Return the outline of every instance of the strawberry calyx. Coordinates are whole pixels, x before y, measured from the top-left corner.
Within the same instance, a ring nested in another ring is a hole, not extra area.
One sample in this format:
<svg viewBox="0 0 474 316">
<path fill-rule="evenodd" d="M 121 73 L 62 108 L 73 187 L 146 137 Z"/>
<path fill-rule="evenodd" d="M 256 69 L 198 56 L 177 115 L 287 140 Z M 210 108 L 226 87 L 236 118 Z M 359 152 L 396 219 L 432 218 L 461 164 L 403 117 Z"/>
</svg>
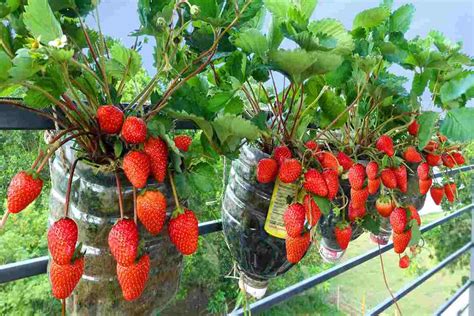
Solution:
<svg viewBox="0 0 474 316">
<path fill-rule="evenodd" d="M 180 215 L 185 213 L 184 207 L 183 209 L 181 206 L 178 206 L 172 213 L 171 218 L 173 219 L 179 216 Z"/>
<path fill-rule="evenodd" d="M 71 262 L 75 262 L 75 261 L 80 259 L 84 257 L 86 253 L 86 250 L 82 251 L 82 246 L 83 244 L 84 243 L 80 242 L 79 243 L 76 247 L 74 251 L 73 255 L 71 259 Z"/>
</svg>

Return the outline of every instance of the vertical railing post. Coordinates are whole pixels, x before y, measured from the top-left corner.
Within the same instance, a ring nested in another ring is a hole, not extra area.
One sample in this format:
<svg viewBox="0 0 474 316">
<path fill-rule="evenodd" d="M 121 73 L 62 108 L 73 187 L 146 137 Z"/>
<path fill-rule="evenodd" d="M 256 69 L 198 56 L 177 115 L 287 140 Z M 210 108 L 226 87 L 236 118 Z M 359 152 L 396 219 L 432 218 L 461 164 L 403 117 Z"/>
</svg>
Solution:
<svg viewBox="0 0 474 316">
<path fill-rule="evenodd" d="M 469 308 L 468 306 L 469 314 L 470 316 L 474 316 L 474 246 L 473 248 L 474 242 L 474 207 L 472 207 L 471 210 L 471 240 L 470 263 L 470 276 L 469 299 Z M 471 203 L 474 203 L 474 172 L 471 171 Z M 474 163 L 474 160 L 470 161 Z"/>
</svg>

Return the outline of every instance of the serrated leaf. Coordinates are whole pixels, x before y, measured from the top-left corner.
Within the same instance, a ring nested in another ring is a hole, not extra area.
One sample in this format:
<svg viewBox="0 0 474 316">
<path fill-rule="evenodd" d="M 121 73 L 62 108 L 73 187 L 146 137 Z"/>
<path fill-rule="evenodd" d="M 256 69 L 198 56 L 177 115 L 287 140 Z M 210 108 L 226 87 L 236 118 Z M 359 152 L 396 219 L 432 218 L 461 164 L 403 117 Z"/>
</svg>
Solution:
<svg viewBox="0 0 474 316">
<path fill-rule="evenodd" d="M 108 74 L 118 79 L 122 79 L 126 74 L 126 79 L 130 79 L 132 77 L 136 75 L 141 68 L 141 57 L 135 50 L 129 49 L 125 47 L 119 43 L 115 43 L 110 50 L 111 55 L 111 59 L 106 61 L 106 69 Z"/>
<path fill-rule="evenodd" d="M 241 117 L 232 115 L 224 115 L 215 119 L 212 124 L 221 143 L 228 142 L 230 138 L 238 138 L 242 139 L 244 138 L 251 141 L 256 140 L 260 135 L 260 131 L 257 126 L 254 125 L 249 121 Z"/>
<path fill-rule="evenodd" d="M 419 115 L 417 119 L 418 124 L 420 125 L 418 135 L 419 142 L 418 149 L 421 150 L 424 148 L 434 134 L 435 130 L 435 127 L 439 117 L 439 113 L 434 112 L 430 111 L 426 111 Z"/>
<path fill-rule="evenodd" d="M 378 26 L 388 19 L 390 15 L 390 10 L 385 7 L 378 7 L 374 8 L 368 9 L 357 14 L 353 22 L 353 30 L 359 27 L 364 28 L 370 28 Z"/>
<path fill-rule="evenodd" d="M 264 0 L 264 2 L 265 8 L 278 18 L 282 18 L 286 17 L 287 13 L 289 10 L 291 6 L 291 0 Z"/>
<path fill-rule="evenodd" d="M 354 48 L 354 43 L 352 37 L 345 28 L 343 24 L 335 19 L 327 18 L 316 21 L 312 21 L 308 26 L 309 31 L 315 34 L 324 34 L 337 40 L 337 44 L 333 52 L 338 54 L 345 55 L 350 53 Z"/>
<path fill-rule="evenodd" d="M 320 127 L 323 128 L 327 127 L 334 120 L 346 109 L 346 105 L 345 101 L 341 97 L 336 95 L 333 91 L 329 90 L 324 93 L 318 102 L 321 109 L 320 118 Z M 338 128 L 342 126 L 346 122 L 348 118 L 348 113 L 344 113 L 331 127 L 333 129 Z"/>
<path fill-rule="evenodd" d="M 412 90 L 411 90 L 415 95 L 420 96 L 422 95 L 425 90 L 430 77 L 430 72 L 426 71 L 425 71 L 421 73 L 415 73 L 412 84 Z"/>
<path fill-rule="evenodd" d="M 240 48 L 245 52 L 250 54 L 252 53 L 262 58 L 264 58 L 268 49 L 268 45 L 266 37 L 257 30 L 255 29 L 249 29 L 242 31 L 240 31 L 233 36 L 233 40 L 234 45 Z"/>
<path fill-rule="evenodd" d="M 29 0 L 27 6 L 25 6 L 25 11 L 23 15 L 23 21 L 26 27 L 33 37 L 40 38 L 43 44 L 47 44 L 51 41 L 61 38 L 63 34 L 60 24 L 56 19 L 49 5 L 47 0 Z"/>
<path fill-rule="evenodd" d="M 21 81 L 29 78 L 39 71 L 42 68 L 38 65 L 37 61 L 32 58 L 29 54 L 28 49 L 19 49 L 16 55 L 13 60 L 13 65 L 8 72 L 14 81 Z"/>
<path fill-rule="evenodd" d="M 269 30 L 267 37 L 268 44 L 269 48 L 273 50 L 277 49 L 280 45 L 284 38 L 283 34 L 281 30 L 281 23 L 276 16 L 272 16 L 272 20 L 270 25 Z"/>
<path fill-rule="evenodd" d="M 415 10 L 415 6 L 411 4 L 407 4 L 400 7 L 391 14 L 390 21 L 390 32 L 398 32 L 405 33 L 409 29 Z"/>
<path fill-rule="evenodd" d="M 419 242 L 421 238 L 421 234 L 417 221 L 414 219 L 412 219 L 409 224 L 411 228 L 411 237 L 410 241 L 408 245 L 409 247 L 413 246 L 418 245 Z"/>
<path fill-rule="evenodd" d="M 454 79 L 447 82 L 442 85 L 440 91 L 441 101 L 444 103 L 451 101 L 459 97 L 471 88 L 474 87 L 474 73 L 471 73 L 466 76 L 458 80 Z"/>
<path fill-rule="evenodd" d="M 369 216 L 364 216 L 361 223 L 361 227 L 370 232 L 376 235 L 378 235 L 380 232 L 380 217 L 378 216 L 374 218 L 374 217 L 367 215 Z"/>
<path fill-rule="evenodd" d="M 193 121 L 201 129 L 208 139 L 212 139 L 213 135 L 214 135 L 213 128 L 210 122 L 203 118 L 195 115 L 193 114 L 189 114 L 185 112 L 179 112 L 169 111 L 168 113 L 173 117 L 178 119 L 189 120 Z"/>
<path fill-rule="evenodd" d="M 460 108 L 456 109 L 453 109 L 447 112 L 445 118 L 442 123 L 440 128 L 440 132 L 451 140 L 463 142 L 470 141 L 474 140 L 474 108 Z"/>
</svg>

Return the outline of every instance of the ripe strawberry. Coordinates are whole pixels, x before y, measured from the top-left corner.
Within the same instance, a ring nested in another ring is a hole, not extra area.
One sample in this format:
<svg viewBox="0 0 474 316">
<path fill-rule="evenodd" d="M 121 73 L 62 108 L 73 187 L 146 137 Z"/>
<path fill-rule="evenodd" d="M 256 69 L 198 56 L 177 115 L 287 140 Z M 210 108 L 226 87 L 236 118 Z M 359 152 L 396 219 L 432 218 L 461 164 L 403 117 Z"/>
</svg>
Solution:
<svg viewBox="0 0 474 316">
<path fill-rule="evenodd" d="M 410 260 L 408 256 L 409 255 L 405 255 L 399 259 L 399 267 L 403 269 L 408 268 L 410 263 Z"/>
<path fill-rule="evenodd" d="M 368 182 L 368 191 L 370 195 L 375 195 L 378 191 L 379 190 L 381 181 L 380 178 L 375 178 L 377 179 L 369 179 Z"/>
<path fill-rule="evenodd" d="M 421 219 L 419 214 L 417 210 L 414 205 L 408 205 L 407 207 L 409 210 L 411 214 L 410 220 L 411 220 L 415 219 L 417 222 L 419 227 L 420 225 L 421 227 Z"/>
<path fill-rule="evenodd" d="M 389 217 L 394 209 L 395 205 L 392 199 L 387 195 L 383 196 L 380 196 L 376 201 L 376 202 L 375 206 L 379 214 L 383 217 Z"/>
<path fill-rule="evenodd" d="M 419 179 L 419 191 L 421 195 L 424 195 L 429 191 L 432 184 L 432 180 L 433 179 L 429 178 L 425 180 Z"/>
<path fill-rule="evenodd" d="M 286 210 L 283 217 L 287 234 L 291 237 L 297 237 L 301 235 L 303 231 L 304 227 L 305 217 L 305 210 L 304 206 L 299 203 L 295 203 L 289 205 Z"/>
<path fill-rule="evenodd" d="M 174 142 L 176 147 L 180 150 L 184 152 L 187 152 L 192 142 L 192 138 L 190 136 L 186 135 L 178 135 L 174 137 Z"/>
<path fill-rule="evenodd" d="M 336 196 L 339 190 L 339 177 L 337 171 L 336 171 L 332 169 L 327 169 L 322 172 L 322 175 L 326 183 L 328 191 L 327 198 L 332 201 Z"/>
<path fill-rule="evenodd" d="M 57 221 L 49 228 L 47 237 L 48 241 L 48 248 L 50 252 L 51 256 L 56 263 L 62 265 L 70 263 L 75 251 L 76 244 L 78 236 L 78 229 L 76 223 L 71 219 L 66 217 L 61 219 Z"/>
<path fill-rule="evenodd" d="M 344 171 L 350 170 L 349 169 L 354 165 L 354 161 L 347 155 L 343 152 L 338 152 L 337 157 L 337 159 L 339 163 L 339 165 L 341 165 Z"/>
<path fill-rule="evenodd" d="M 451 203 L 453 203 L 455 199 L 456 193 L 456 184 L 454 183 L 446 183 L 444 186 L 444 190 L 447 200 Z"/>
<path fill-rule="evenodd" d="M 405 209 L 400 207 L 396 207 L 392 212 L 390 215 L 390 223 L 392 226 L 393 231 L 396 233 L 403 233 L 405 229 L 408 222 L 406 211 Z"/>
<path fill-rule="evenodd" d="M 408 130 L 409 134 L 413 136 L 417 136 L 419 129 L 419 125 L 415 119 L 408 127 Z"/>
<path fill-rule="evenodd" d="M 306 233 L 300 236 L 296 237 L 292 237 L 288 236 L 285 242 L 286 248 L 286 252 L 287 260 L 291 263 L 295 264 L 299 262 L 303 257 L 308 249 L 311 243 L 310 233 L 306 231 Z"/>
<path fill-rule="evenodd" d="M 319 207 L 310 194 L 306 194 L 304 197 L 304 206 L 305 210 L 306 218 L 310 226 L 313 227 L 317 224 L 321 216 L 321 211 Z"/>
<path fill-rule="evenodd" d="M 124 119 L 124 115 L 122 111 L 117 107 L 113 105 L 105 105 L 99 107 L 96 114 L 99 127 L 101 132 L 108 134 L 118 134 L 121 130 Z"/>
<path fill-rule="evenodd" d="M 437 185 L 431 187 L 430 192 L 431 196 L 434 201 L 436 205 L 440 205 L 442 200 L 444 196 L 444 188 Z"/>
<path fill-rule="evenodd" d="M 178 213 L 173 215 L 169 222 L 168 230 L 171 241 L 182 254 L 187 255 L 193 254 L 197 250 L 198 244 L 198 238 L 199 234 L 198 227 L 198 221 L 193 211 L 185 208 L 184 213 Z"/>
<path fill-rule="evenodd" d="M 411 239 L 412 234 L 411 230 L 407 230 L 406 232 L 398 233 L 394 232 L 393 235 L 393 241 L 394 251 L 399 254 L 403 253 L 407 247 Z"/>
<path fill-rule="evenodd" d="M 301 175 L 302 169 L 301 163 L 296 159 L 290 158 L 292 159 L 287 159 L 282 162 L 280 168 L 278 176 L 280 180 L 281 181 L 285 183 L 291 183 L 297 180 L 300 175 Z"/>
<path fill-rule="evenodd" d="M 157 137 L 149 137 L 144 145 L 144 151 L 150 157 L 151 172 L 155 180 L 160 183 L 163 182 L 166 176 L 168 163 L 168 149 L 167 145 L 161 138 Z"/>
<path fill-rule="evenodd" d="M 145 227 L 150 234 L 156 235 L 162 230 L 166 217 L 167 202 L 166 198 L 160 191 L 156 190 L 147 190 L 144 194 L 140 194 L 137 198 L 136 205 L 137 212 L 137 216 L 140 221 Z"/>
<path fill-rule="evenodd" d="M 259 161 L 256 169 L 257 181 L 260 183 L 268 183 L 273 182 L 278 174 L 278 164 L 276 160 L 271 158 L 264 158 Z"/>
<path fill-rule="evenodd" d="M 273 156 L 274 158 L 278 163 L 280 166 L 284 160 L 292 158 L 292 154 L 290 150 L 287 146 L 282 145 L 275 148 L 274 151 Z"/>
<path fill-rule="evenodd" d="M 379 151 L 383 152 L 389 156 L 391 156 L 390 157 L 394 155 L 393 141 L 390 137 L 386 135 L 382 135 L 377 141 L 376 143 L 376 147 Z"/>
<path fill-rule="evenodd" d="M 397 187 L 397 179 L 395 174 L 391 169 L 387 168 L 385 168 L 381 173 L 381 179 L 384 186 L 390 189 L 393 189 Z"/>
<path fill-rule="evenodd" d="M 404 159 L 408 162 L 413 163 L 418 163 L 422 161 L 422 157 L 420 153 L 417 151 L 415 147 L 411 146 L 408 146 L 403 155 Z"/>
<path fill-rule="evenodd" d="M 347 248 L 351 238 L 352 234 L 352 229 L 350 225 L 348 225 L 343 228 L 335 227 L 334 230 L 335 237 L 337 242 L 342 250 L 344 250 Z"/>
<path fill-rule="evenodd" d="M 429 165 L 432 166 L 432 167 L 437 166 L 441 163 L 441 156 L 437 154 L 429 153 L 427 153 L 425 157 L 426 160 Z"/>
<path fill-rule="evenodd" d="M 366 177 L 365 169 L 363 165 L 358 163 L 357 163 L 349 169 L 348 174 L 348 178 L 351 188 L 356 189 L 354 190 L 359 190 L 363 188 Z"/>
<path fill-rule="evenodd" d="M 367 164 L 366 168 L 366 172 L 368 179 L 372 180 L 378 178 L 379 167 L 377 162 L 373 161 L 371 161 Z"/>
<path fill-rule="evenodd" d="M 144 254 L 137 262 L 132 264 L 128 266 L 123 266 L 117 263 L 117 276 L 122 292 L 123 296 L 126 301 L 132 301 L 140 297 L 144 289 L 149 276 L 150 264 L 150 259 L 148 254 Z"/>
<path fill-rule="evenodd" d="M 38 197 L 41 192 L 43 184 L 43 180 L 35 174 L 31 174 L 24 171 L 21 171 L 14 176 L 11 181 L 8 188 L 7 193 L 7 208 L 9 213 L 18 213 L 24 209 Z"/>
<path fill-rule="evenodd" d="M 439 148 L 439 143 L 433 140 L 430 140 L 426 146 L 425 146 L 423 150 L 428 152 L 431 153 L 435 151 Z"/>
<path fill-rule="evenodd" d="M 355 209 L 365 208 L 365 205 L 369 195 L 368 188 L 366 187 L 359 190 L 354 190 L 356 189 L 351 188 L 351 204 Z"/>
<path fill-rule="evenodd" d="M 326 182 L 324 178 L 321 173 L 320 173 L 315 169 L 309 169 L 304 175 L 305 180 L 304 181 L 303 185 L 306 191 L 317 195 L 320 196 L 324 197 L 328 195 L 328 190 Z"/>
<path fill-rule="evenodd" d="M 397 186 L 401 192 L 406 193 L 408 188 L 408 183 L 407 170 L 405 165 L 399 165 L 401 166 L 392 169 L 395 176 L 397 182 Z"/>
<path fill-rule="evenodd" d="M 108 242 L 110 250 L 116 261 L 120 264 L 124 266 L 132 265 L 136 258 L 139 242 L 139 235 L 137 226 L 132 219 L 120 219 L 112 228 L 108 236 Z"/>
<path fill-rule="evenodd" d="M 419 164 L 417 168 L 417 172 L 419 179 L 424 180 L 426 180 L 430 178 L 430 167 L 428 163 L 424 162 L 423 162 Z"/>
<path fill-rule="evenodd" d="M 122 167 L 127 178 L 134 187 L 138 188 L 142 188 L 146 186 L 148 178 L 150 174 L 151 165 L 149 156 L 143 152 L 137 151 L 130 151 L 124 156 Z"/>
<path fill-rule="evenodd" d="M 317 143 L 313 140 L 309 140 L 305 143 L 305 147 L 313 151 L 317 152 L 319 149 L 319 147 Z"/>
<path fill-rule="evenodd" d="M 80 280 L 82 275 L 84 271 L 84 257 L 80 257 L 72 262 L 65 264 L 61 265 L 55 262 L 54 260 L 50 262 L 50 268 L 49 272 L 53 296 L 58 299 L 64 299 L 70 296 L 72 292 Z"/>
<path fill-rule="evenodd" d="M 341 168 L 337 159 L 331 152 L 324 151 L 317 153 L 317 157 L 323 169 L 332 169 L 339 173 Z"/>
<path fill-rule="evenodd" d="M 445 166 L 449 168 L 453 168 L 454 167 L 456 163 L 454 159 L 451 155 L 444 153 L 443 153 L 441 157 L 444 166 Z"/>
<path fill-rule="evenodd" d="M 349 204 L 348 211 L 348 217 L 351 222 L 355 221 L 355 220 L 363 218 L 366 214 L 366 210 L 365 205 L 359 208 L 355 208 L 351 201 Z"/>
<path fill-rule="evenodd" d="M 145 142 L 147 134 L 147 128 L 145 122 L 140 118 L 131 116 L 126 118 L 122 126 L 121 135 L 124 140 L 129 144 L 139 144 Z"/>
<path fill-rule="evenodd" d="M 438 134 L 438 139 L 440 143 L 444 143 L 448 140 L 447 137 L 439 133 Z"/>
<path fill-rule="evenodd" d="M 463 165 L 465 163 L 465 159 L 461 153 L 459 152 L 454 152 L 453 151 L 452 156 L 454 160 L 457 165 Z"/>
</svg>

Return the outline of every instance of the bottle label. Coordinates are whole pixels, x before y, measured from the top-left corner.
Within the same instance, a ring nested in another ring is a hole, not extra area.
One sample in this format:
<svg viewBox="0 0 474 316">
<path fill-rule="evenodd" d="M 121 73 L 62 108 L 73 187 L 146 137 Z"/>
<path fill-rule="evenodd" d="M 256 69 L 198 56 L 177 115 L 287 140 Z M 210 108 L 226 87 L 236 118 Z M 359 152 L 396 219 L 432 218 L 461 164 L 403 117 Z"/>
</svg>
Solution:
<svg viewBox="0 0 474 316">
<path fill-rule="evenodd" d="M 290 184 L 282 183 L 277 178 L 274 188 L 271 199 L 270 204 L 265 223 L 264 228 L 267 233 L 275 237 L 285 239 L 287 235 L 284 223 L 283 217 L 286 210 L 288 206 L 288 197 L 293 197 L 296 193 L 298 187 L 294 184 Z"/>
</svg>

